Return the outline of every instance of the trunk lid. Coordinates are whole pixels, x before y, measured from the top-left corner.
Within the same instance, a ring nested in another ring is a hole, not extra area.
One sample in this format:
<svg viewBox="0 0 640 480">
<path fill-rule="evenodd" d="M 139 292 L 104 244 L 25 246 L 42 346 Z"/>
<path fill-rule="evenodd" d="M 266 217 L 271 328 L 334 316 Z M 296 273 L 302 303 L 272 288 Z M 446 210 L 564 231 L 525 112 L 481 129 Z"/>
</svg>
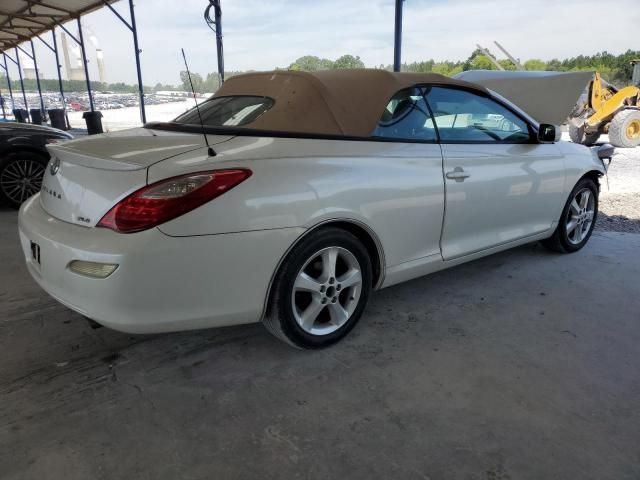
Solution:
<svg viewBox="0 0 640 480">
<path fill-rule="evenodd" d="M 86 137 L 48 147 L 51 153 L 62 159 L 77 165 L 104 170 L 131 170 L 144 169 L 159 161 L 206 146 L 202 134 L 171 132 L 141 128 L 136 128 L 112 133 Z M 209 135 L 209 143 L 213 145 L 229 140 L 233 136 Z"/>
<path fill-rule="evenodd" d="M 44 174 L 41 193 L 41 203 L 46 212 L 60 220 L 87 227 L 93 227 L 118 201 L 147 184 L 147 168 L 155 163 L 203 147 L 205 143 L 202 136 L 190 133 L 180 133 L 156 131 L 142 128 L 129 130 L 84 138 L 48 147 L 51 156 L 51 160 Z M 211 145 L 229 140 L 232 136 L 208 136 Z"/>
</svg>

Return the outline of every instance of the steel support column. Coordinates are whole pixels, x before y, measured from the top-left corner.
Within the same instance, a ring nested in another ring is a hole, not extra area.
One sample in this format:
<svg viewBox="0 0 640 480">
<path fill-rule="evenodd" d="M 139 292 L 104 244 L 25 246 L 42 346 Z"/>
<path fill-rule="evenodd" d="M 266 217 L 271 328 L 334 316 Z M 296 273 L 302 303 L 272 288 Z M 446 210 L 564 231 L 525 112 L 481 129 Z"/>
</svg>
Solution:
<svg viewBox="0 0 640 480">
<path fill-rule="evenodd" d="M 142 79 L 140 57 L 141 50 L 139 48 L 136 21 L 135 17 L 133 0 L 129 0 L 131 26 L 130 26 L 133 36 L 134 47 L 138 82 L 140 102 L 140 112 L 143 125 L 146 123 L 146 116 L 144 98 L 144 89 Z"/>
<path fill-rule="evenodd" d="M 105 2 L 104 5 L 109 8 L 124 25 L 132 32 L 133 38 L 138 84 L 140 103 L 140 111 L 142 123 L 146 123 L 146 115 L 144 99 L 144 88 L 142 80 L 140 57 L 141 51 L 139 47 L 133 0 L 129 0 L 129 6 L 131 22 L 130 24 L 110 3 Z"/>
<path fill-rule="evenodd" d="M 58 50 L 57 44 L 57 40 L 55 30 L 55 26 L 52 30 L 53 44 L 53 49 L 55 59 L 60 92 L 62 105 L 66 114 L 66 101 L 63 88 L 63 84 L 61 71 L 61 67 Z"/>
<path fill-rule="evenodd" d="M 90 108 L 91 112 L 94 112 L 94 104 L 92 96 L 91 86 L 88 68 L 88 61 L 86 55 L 85 45 L 84 41 L 82 28 L 81 24 L 80 17 L 78 17 L 77 22 L 79 34 L 79 42 L 81 50 L 82 59 L 84 67 L 87 90 L 89 98 Z"/>
<path fill-rule="evenodd" d="M 18 49 L 17 48 L 15 49 L 16 55 L 16 63 L 18 70 L 21 87 L 23 97 L 24 105 L 24 109 L 28 111 L 28 104 L 25 93 L 24 86 L 22 71 L 19 55 Z"/>
<path fill-rule="evenodd" d="M 6 120 L 7 119 L 5 109 L 5 102 L 4 98 L 2 94 L 2 90 L 0 88 L 0 105 L 2 109 L 2 115 L 4 120 Z"/>
<path fill-rule="evenodd" d="M 8 86 L 9 93 L 12 105 L 12 109 L 14 105 L 13 92 L 11 84 L 11 81 L 7 64 L 6 59 L 7 58 L 6 53 L 3 52 L 4 68 L 6 75 Z"/>
<path fill-rule="evenodd" d="M 25 54 L 29 58 L 34 62 L 34 69 L 36 76 L 36 82 L 38 90 L 40 100 L 41 110 L 44 116 L 44 103 L 43 99 L 42 94 L 37 63 L 34 46 L 32 40 L 29 40 L 31 47 L 31 54 L 20 46 L 18 44 L 17 48 Z"/>
<path fill-rule="evenodd" d="M 403 5 L 404 0 L 395 0 L 395 17 L 394 40 L 394 53 L 393 72 L 400 72 L 401 66 L 401 55 L 402 33 L 402 27 Z"/>
<path fill-rule="evenodd" d="M 56 36 L 55 27 L 53 27 L 51 31 L 53 41 L 51 45 L 46 41 L 42 38 L 38 36 L 37 37 L 48 49 L 54 53 L 57 74 L 59 86 L 59 90 L 61 98 L 62 108 L 65 112 L 65 117 L 67 117 L 67 125 L 69 124 L 66 109 L 66 101 L 63 88 L 62 76 L 61 69 L 61 65 L 59 59 L 57 44 L 57 40 Z"/>
<path fill-rule="evenodd" d="M 224 82 L 224 59 L 223 46 L 222 23 L 222 19 L 221 0 L 209 0 L 209 4 L 205 10 L 204 15 L 205 21 L 211 30 L 215 32 L 216 40 L 217 62 L 220 85 Z M 213 7 L 214 11 L 214 17 L 212 20 L 211 17 L 210 12 Z"/>
<path fill-rule="evenodd" d="M 5 106 L 5 98 L 2 94 L 2 90 L 0 87 L 0 105 L 2 110 L 2 114 L 5 121 L 7 119 L 6 115 Z M 4 66 L 0 65 L 0 68 L 5 68 Z"/>
<path fill-rule="evenodd" d="M 221 9 L 220 0 L 214 0 L 214 15 L 216 27 L 216 40 L 217 58 L 218 70 L 220 78 L 220 82 L 223 83 L 224 81 L 224 54 L 223 50 L 222 21 L 222 14 Z"/>
<path fill-rule="evenodd" d="M 42 111 L 43 118 L 47 119 L 46 118 L 46 113 L 41 87 L 39 75 L 39 71 L 37 63 L 37 59 L 33 42 L 32 38 L 30 41 L 32 54 L 32 59 L 34 63 L 34 67 L 36 78 L 36 82 L 40 99 L 41 111 Z"/>
</svg>

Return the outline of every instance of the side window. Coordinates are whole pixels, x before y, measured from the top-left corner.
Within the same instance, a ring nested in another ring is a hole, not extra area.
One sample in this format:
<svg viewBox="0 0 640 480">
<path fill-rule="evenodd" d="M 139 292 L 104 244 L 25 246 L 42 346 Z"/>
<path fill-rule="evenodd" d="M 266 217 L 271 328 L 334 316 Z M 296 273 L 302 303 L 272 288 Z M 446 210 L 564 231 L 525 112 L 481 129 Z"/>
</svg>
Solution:
<svg viewBox="0 0 640 480">
<path fill-rule="evenodd" d="M 435 141 L 437 137 L 423 94 L 423 88 L 409 88 L 400 91 L 391 98 L 373 134 L 376 137 L 410 140 Z"/>
<path fill-rule="evenodd" d="M 530 140 L 530 133 L 527 123 L 509 110 L 491 99 L 468 91 L 458 89 L 442 87 L 431 87 L 426 97 L 434 117 L 437 128 L 442 142 L 453 141 L 487 142 L 525 143 Z"/>
</svg>

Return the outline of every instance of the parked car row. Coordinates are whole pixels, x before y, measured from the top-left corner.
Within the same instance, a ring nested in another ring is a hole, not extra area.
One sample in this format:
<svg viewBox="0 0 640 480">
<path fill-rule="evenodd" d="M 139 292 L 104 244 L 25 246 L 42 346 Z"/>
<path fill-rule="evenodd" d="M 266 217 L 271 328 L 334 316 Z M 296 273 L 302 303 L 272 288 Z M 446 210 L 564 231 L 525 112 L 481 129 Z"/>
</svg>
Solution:
<svg viewBox="0 0 640 480">
<path fill-rule="evenodd" d="M 92 96 L 95 110 L 103 110 L 116 109 L 128 107 L 134 107 L 139 105 L 139 94 L 129 93 L 94 92 Z M 70 92 L 65 95 L 66 105 L 68 109 L 75 111 L 86 111 L 90 109 L 88 94 L 85 92 Z M 183 97 L 168 96 L 151 94 L 145 94 L 145 105 L 151 105 L 185 101 Z M 63 108 L 63 103 L 60 94 L 48 92 L 43 94 L 43 101 L 46 109 Z M 9 111 L 26 108 L 24 102 L 22 95 L 13 95 L 13 103 L 9 97 L 4 97 L 5 105 L 5 109 Z M 27 105 L 28 109 L 40 107 L 40 100 L 38 96 L 33 96 L 31 93 L 27 98 Z"/>
</svg>

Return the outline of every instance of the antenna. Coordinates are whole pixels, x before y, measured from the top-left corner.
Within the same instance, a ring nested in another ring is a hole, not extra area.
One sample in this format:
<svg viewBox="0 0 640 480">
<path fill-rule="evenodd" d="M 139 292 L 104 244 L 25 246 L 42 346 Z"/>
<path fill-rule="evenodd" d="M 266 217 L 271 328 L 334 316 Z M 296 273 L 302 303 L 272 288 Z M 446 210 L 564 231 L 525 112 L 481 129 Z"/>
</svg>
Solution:
<svg viewBox="0 0 640 480">
<path fill-rule="evenodd" d="M 199 108 L 198 102 L 196 96 L 191 77 L 184 50 L 182 47 L 181 50 L 185 65 L 190 84 L 198 115 L 202 131 L 207 148 L 208 155 L 212 157 L 217 155 L 213 148 L 209 144 L 204 125 Z"/>
</svg>

